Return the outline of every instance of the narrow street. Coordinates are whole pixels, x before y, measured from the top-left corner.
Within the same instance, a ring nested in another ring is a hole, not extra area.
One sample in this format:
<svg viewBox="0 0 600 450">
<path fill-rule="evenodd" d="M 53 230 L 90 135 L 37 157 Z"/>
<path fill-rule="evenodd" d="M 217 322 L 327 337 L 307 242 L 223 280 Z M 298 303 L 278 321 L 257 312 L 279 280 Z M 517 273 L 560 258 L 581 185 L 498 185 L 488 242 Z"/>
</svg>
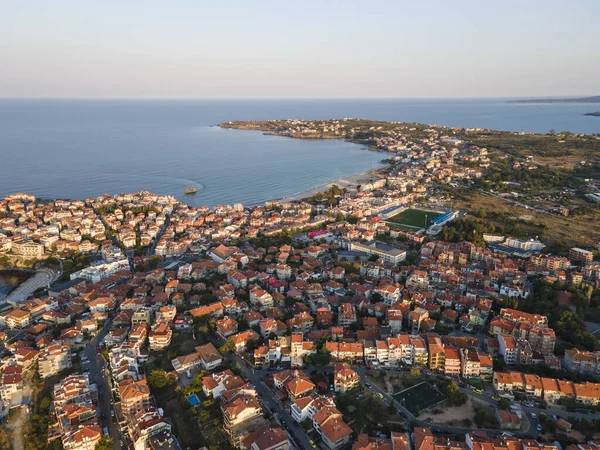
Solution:
<svg viewBox="0 0 600 450">
<path fill-rule="evenodd" d="M 103 427 L 107 427 L 112 441 L 113 450 L 120 450 L 121 446 L 119 442 L 122 438 L 118 424 L 111 418 L 110 412 L 114 407 L 111 402 L 112 400 L 111 381 L 109 378 L 108 371 L 103 371 L 102 367 L 107 368 L 107 363 L 102 355 L 96 349 L 108 331 L 110 321 L 107 321 L 101 331 L 91 341 L 85 348 L 85 354 L 89 360 L 90 381 L 98 385 L 99 395 L 102 395 L 102 400 L 98 399 L 102 417 L 101 423 Z"/>
<path fill-rule="evenodd" d="M 306 449 L 312 448 L 306 433 L 302 427 L 294 421 L 281 402 L 276 398 L 268 387 L 264 384 L 263 379 L 266 372 L 262 370 L 255 371 L 244 359 L 237 355 L 233 355 L 229 354 L 227 358 L 237 363 L 242 369 L 243 376 L 251 381 L 260 396 L 264 406 L 274 415 L 285 430 L 294 440 L 293 444 L 296 448 L 298 442 Z"/>
</svg>

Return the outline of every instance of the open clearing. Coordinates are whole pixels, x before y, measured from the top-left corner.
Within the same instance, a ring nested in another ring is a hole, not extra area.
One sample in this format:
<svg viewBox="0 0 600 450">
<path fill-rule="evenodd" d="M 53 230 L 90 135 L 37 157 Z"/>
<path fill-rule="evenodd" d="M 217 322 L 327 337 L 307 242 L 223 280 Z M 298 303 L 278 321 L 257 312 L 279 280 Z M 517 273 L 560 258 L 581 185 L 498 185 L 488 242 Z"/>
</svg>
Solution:
<svg viewBox="0 0 600 450">
<path fill-rule="evenodd" d="M 600 240 L 600 227 L 595 226 L 599 218 L 594 214 L 566 217 L 550 214 L 544 214 L 521 207 L 507 200 L 494 197 L 476 191 L 467 199 L 455 198 L 451 204 L 453 208 L 466 210 L 474 215 L 480 211 L 484 211 L 488 217 L 485 221 L 501 227 L 506 226 L 507 222 L 499 222 L 493 219 L 498 213 L 502 213 L 512 222 L 518 222 L 529 239 L 539 237 L 541 241 L 548 245 L 557 240 L 562 240 L 566 243 L 567 247 L 584 245 L 593 246 Z M 528 220 L 544 224 L 548 227 L 543 232 L 539 227 L 528 225 Z"/>
</svg>

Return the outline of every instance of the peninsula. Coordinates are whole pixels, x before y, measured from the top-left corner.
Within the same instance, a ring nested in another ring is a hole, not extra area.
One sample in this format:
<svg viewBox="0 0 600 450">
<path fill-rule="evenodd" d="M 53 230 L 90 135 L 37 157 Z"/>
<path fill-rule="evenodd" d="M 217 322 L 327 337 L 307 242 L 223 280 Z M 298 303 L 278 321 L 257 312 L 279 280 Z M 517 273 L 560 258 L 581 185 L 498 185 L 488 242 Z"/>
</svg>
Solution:
<svg viewBox="0 0 600 450">
<path fill-rule="evenodd" d="M 333 185 L 356 191 L 399 179 L 416 188 L 418 184 L 427 185 L 423 192 L 429 202 L 443 202 L 472 213 L 498 218 L 491 221 L 499 228 L 518 217 L 523 217 L 528 236 L 535 237 L 542 233 L 546 239 L 571 242 L 574 236 L 591 244 L 596 242 L 600 236 L 586 237 L 590 227 L 588 221 L 600 216 L 597 206 L 590 205 L 588 193 L 598 193 L 598 187 L 591 180 L 600 178 L 600 140 L 598 135 L 575 134 L 567 132 L 542 134 L 440 126 L 423 124 L 366 120 L 353 118 L 326 120 L 297 120 L 235 121 L 219 124 L 222 128 L 261 131 L 268 134 L 299 139 L 341 139 L 365 146 L 366 150 L 380 151 L 388 155 L 382 168 L 358 176 L 351 182 L 347 179 L 314 188 L 284 200 L 296 200 L 315 197 L 319 192 L 322 199 Z M 530 225 L 550 221 L 545 231 Z M 424 172 L 414 172 L 422 161 Z M 571 220 L 570 215 L 580 215 L 579 220 Z"/>
<path fill-rule="evenodd" d="M 589 116 L 600 117 L 600 111 L 595 111 L 597 112 L 586 113 L 583 115 Z"/>
<path fill-rule="evenodd" d="M 600 103 L 600 96 L 588 96 L 590 97 L 574 98 L 561 98 L 533 99 L 511 100 L 505 103 Z"/>
</svg>

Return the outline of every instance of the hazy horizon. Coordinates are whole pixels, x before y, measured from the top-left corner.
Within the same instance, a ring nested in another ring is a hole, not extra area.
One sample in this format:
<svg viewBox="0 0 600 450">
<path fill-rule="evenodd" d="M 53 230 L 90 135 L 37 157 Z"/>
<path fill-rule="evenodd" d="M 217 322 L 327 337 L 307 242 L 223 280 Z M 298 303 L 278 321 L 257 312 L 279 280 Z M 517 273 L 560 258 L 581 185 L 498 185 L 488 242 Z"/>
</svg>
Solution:
<svg viewBox="0 0 600 450">
<path fill-rule="evenodd" d="M 0 99 L 84 99 L 215 100 L 272 99 L 430 99 L 580 97 L 600 94 L 600 36 L 596 19 L 600 14 L 600 1 L 586 0 L 570 3 L 556 0 L 506 1 L 494 5 L 471 0 L 451 2 L 435 0 L 422 4 L 387 1 L 308 2 L 289 4 L 268 0 L 256 4 L 234 0 L 225 4 L 187 0 L 167 4 L 158 0 L 119 2 L 114 0 L 92 3 L 70 0 L 42 1 L 0 0 Z"/>
<path fill-rule="evenodd" d="M 439 101 L 450 100 L 506 100 L 549 99 L 583 98 L 600 96 L 600 94 L 593 94 L 561 95 L 512 96 L 462 97 L 50 97 L 12 97 L 8 96 L 4 97 L 0 97 L 0 101 L 5 100 L 54 100 L 77 101 L 127 101 L 131 100 L 150 101 L 280 101 L 291 100 L 314 101 L 351 101 L 355 100 L 376 101 L 421 100 L 434 100 Z"/>
</svg>

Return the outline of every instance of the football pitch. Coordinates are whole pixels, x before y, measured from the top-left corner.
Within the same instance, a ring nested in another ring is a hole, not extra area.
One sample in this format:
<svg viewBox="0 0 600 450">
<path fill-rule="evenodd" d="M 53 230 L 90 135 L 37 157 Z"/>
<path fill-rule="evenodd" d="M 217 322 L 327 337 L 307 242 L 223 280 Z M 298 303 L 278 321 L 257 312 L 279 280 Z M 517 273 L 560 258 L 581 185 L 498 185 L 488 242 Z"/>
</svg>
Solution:
<svg viewBox="0 0 600 450">
<path fill-rule="evenodd" d="M 415 209 L 407 209 L 392 217 L 386 221 L 414 228 L 427 228 L 431 223 L 431 221 L 441 215 L 440 213 Z"/>
<path fill-rule="evenodd" d="M 393 395 L 394 399 L 398 402 L 413 414 L 416 414 L 423 410 L 436 405 L 446 400 L 448 397 L 432 385 L 427 382 L 423 382 L 406 389 Z"/>
</svg>

